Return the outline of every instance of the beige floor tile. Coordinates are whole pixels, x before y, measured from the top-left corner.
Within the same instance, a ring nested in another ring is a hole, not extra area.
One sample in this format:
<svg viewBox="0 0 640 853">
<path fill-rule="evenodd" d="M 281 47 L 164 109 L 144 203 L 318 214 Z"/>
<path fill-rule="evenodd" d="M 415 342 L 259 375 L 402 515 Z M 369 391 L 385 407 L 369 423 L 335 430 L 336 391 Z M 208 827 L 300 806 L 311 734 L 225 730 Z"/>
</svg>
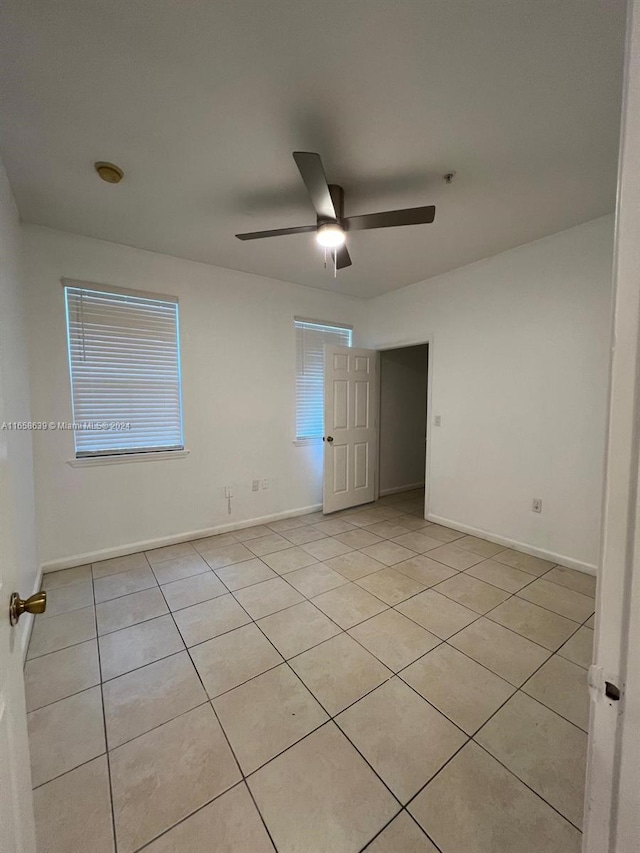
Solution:
<svg viewBox="0 0 640 853">
<path fill-rule="evenodd" d="M 438 539 L 432 538 L 422 532 L 414 531 L 403 534 L 398 537 L 394 537 L 392 541 L 415 552 L 422 554 L 429 551 L 442 546 L 442 542 Z"/>
<path fill-rule="evenodd" d="M 32 782 L 34 788 L 49 781 L 105 752 L 105 743 L 101 691 L 99 686 L 86 690 L 27 714 L 29 740 L 31 756 Z"/>
<path fill-rule="evenodd" d="M 358 753 L 333 723 L 328 723 L 262 768 L 247 780 L 279 853 L 319 853 L 326 850 L 335 853 L 357 853 L 399 810 L 398 804 Z"/>
<path fill-rule="evenodd" d="M 184 649 L 184 645 L 171 616 L 167 615 L 100 637 L 99 642 L 102 676 L 104 681 L 168 656 Z"/>
<path fill-rule="evenodd" d="M 448 645 L 442 644 L 401 672 L 401 677 L 447 717 L 471 736 L 513 693 L 514 687 Z"/>
<path fill-rule="evenodd" d="M 363 527 L 392 519 L 403 514 L 400 511 L 388 506 L 377 506 L 377 507 L 356 512 L 348 517 L 349 522 L 357 526 Z"/>
<path fill-rule="evenodd" d="M 559 649 L 558 654 L 570 661 L 586 669 L 592 664 L 593 660 L 594 630 L 583 626 Z"/>
<path fill-rule="evenodd" d="M 253 554 L 259 557 L 280 551 L 291 547 L 291 542 L 279 534 L 275 533 L 271 533 L 268 535 L 251 540 L 246 544 Z"/>
<path fill-rule="evenodd" d="M 394 569 L 417 581 L 426 587 L 430 587 L 457 574 L 457 570 L 448 567 L 424 555 L 417 555 L 412 558 L 394 565 Z"/>
<path fill-rule="evenodd" d="M 200 574 L 163 585 L 161 589 L 171 611 L 179 610 L 219 596 L 227 593 L 227 589 L 224 585 L 212 571 L 209 570 Z"/>
<path fill-rule="evenodd" d="M 595 628 L 595 613 L 585 622 L 585 626 L 591 628 Z"/>
<path fill-rule="evenodd" d="M 52 572 L 44 572 L 42 579 L 42 589 L 47 591 L 83 582 L 92 580 L 91 567 L 89 564 L 76 567 Z"/>
<path fill-rule="evenodd" d="M 240 773 L 212 708 L 207 703 L 113 750 L 110 755 L 111 775 L 117 839 L 119 853 L 131 853 L 239 781 Z"/>
<path fill-rule="evenodd" d="M 96 614 L 98 634 L 102 635 L 166 614 L 168 609 L 163 595 L 158 586 L 148 589 L 98 604 L 96 608 Z"/>
<path fill-rule="evenodd" d="M 289 547 L 288 549 L 280 551 L 264 556 L 263 561 L 276 573 L 282 575 L 314 564 L 317 562 L 316 558 L 301 549 L 297 547 Z"/>
<path fill-rule="evenodd" d="M 584 785 L 586 766 L 587 735 L 579 729 L 533 699 L 519 692 L 498 712 L 476 736 L 476 740 L 510 770 L 576 826 L 581 828 L 584 802 Z"/>
<path fill-rule="evenodd" d="M 496 561 L 524 571 L 539 577 L 554 567 L 554 563 L 511 549 L 506 549 L 493 556 Z"/>
<path fill-rule="evenodd" d="M 431 523 L 428 527 L 423 529 L 423 532 L 430 537 L 435 538 L 445 543 L 449 543 L 464 537 L 465 534 L 459 531 L 433 523 Z"/>
<path fill-rule="evenodd" d="M 145 853 L 274 853 L 274 849 L 254 804 L 245 786 L 242 782 L 179 824 L 145 848 Z"/>
<path fill-rule="evenodd" d="M 439 847 L 446 853 L 535 853 L 580 853 L 582 837 L 580 833 L 474 742 L 465 746 L 409 806 L 409 810 Z"/>
<path fill-rule="evenodd" d="M 331 537 L 327 537 L 301 546 L 302 550 L 314 557 L 316 560 L 324 562 L 328 560 L 349 552 L 351 548 L 338 540 Z"/>
<path fill-rule="evenodd" d="M 327 537 L 311 525 L 308 525 L 303 527 L 288 530 L 281 534 L 291 543 L 298 546 L 322 539 Z"/>
<path fill-rule="evenodd" d="M 173 616 L 187 648 L 193 646 L 247 624 L 251 619 L 230 593 L 175 612 Z"/>
<path fill-rule="evenodd" d="M 395 521 L 383 521 L 370 525 L 365 528 L 366 532 L 373 534 L 383 539 L 389 539 L 406 534 L 407 530 L 406 526 L 404 524 L 394 520 Z"/>
<path fill-rule="evenodd" d="M 457 649 L 512 684 L 519 687 L 550 657 L 550 651 L 513 632 L 502 626 L 483 617 L 450 638 L 449 643 Z"/>
<path fill-rule="evenodd" d="M 439 853 L 435 847 L 407 812 L 402 812 L 377 836 L 371 844 L 367 846 L 363 853 L 412 853 Z"/>
<path fill-rule="evenodd" d="M 415 552 L 396 543 L 389 540 L 381 542 L 375 545 L 362 549 L 363 553 L 377 560 L 387 566 L 391 566 L 411 558 L 415 556 Z"/>
<path fill-rule="evenodd" d="M 339 519 L 331 519 L 314 525 L 315 529 L 326 535 L 331 537 L 346 533 L 357 529 L 354 525 L 345 520 Z"/>
<path fill-rule="evenodd" d="M 314 604 L 318 607 L 331 619 L 345 630 L 385 610 L 387 606 L 373 595 L 354 583 L 350 583 L 320 595 L 313 599 Z"/>
<path fill-rule="evenodd" d="M 461 731 L 398 678 L 392 678 L 337 716 L 336 722 L 402 803 L 406 804 L 417 792 L 468 739 Z"/>
<path fill-rule="evenodd" d="M 349 636 L 343 633 L 291 659 L 289 663 L 312 693 L 330 714 L 334 715 L 392 676 L 391 671 L 387 668 Z"/>
<path fill-rule="evenodd" d="M 587 674 L 583 668 L 555 654 L 532 677 L 523 687 L 523 691 L 585 731 L 588 731 L 589 713 L 589 697 L 587 681 Z"/>
<path fill-rule="evenodd" d="M 307 521 L 300 517 L 293 517 L 289 518 L 284 518 L 268 524 L 269 532 L 273 531 L 282 534 L 287 531 L 294 529 L 300 529 L 307 526 Z"/>
<path fill-rule="evenodd" d="M 315 524 L 325 519 L 325 515 L 321 510 L 310 513 L 308 513 L 298 517 L 301 521 L 308 525 Z"/>
<path fill-rule="evenodd" d="M 235 597 L 254 620 L 258 619 L 303 601 L 303 596 L 279 576 L 275 578 L 235 592 Z"/>
<path fill-rule="evenodd" d="M 106 756 L 101 756 L 34 790 L 33 794 L 38 853 L 113 853 L 114 847 L 109 780 Z"/>
<path fill-rule="evenodd" d="M 421 518 L 411 515 L 402 515 L 394 519 L 395 523 L 404 527 L 408 530 L 417 531 L 424 531 L 429 527 L 431 523 L 420 517 Z"/>
<path fill-rule="evenodd" d="M 350 580 L 355 580 L 368 574 L 370 574 L 383 568 L 383 564 L 360 551 L 352 551 L 348 553 L 328 560 L 324 563 Z"/>
<path fill-rule="evenodd" d="M 544 576 L 544 579 L 554 583 L 591 597 L 595 597 L 597 576 L 570 569 L 561 566 L 557 566 Z"/>
<path fill-rule="evenodd" d="M 351 548 L 358 549 L 370 546 L 381 542 L 382 538 L 364 528 L 353 528 L 352 530 L 335 536 L 336 539 Z"/>
<path fill-rule="evenodd" d="M 185 557 L 193 556 L 196 552 L 193 546 L 190 542 L 182 542 L 147 551 L 144 553 L 147 559 L 152 568 L 154 568 L 165 562 Z"/>
<path fill-rule="evenodd" d="M 429 557 L 450 567 L 459 571 L 467 569 L 476 564 L 481 562 L 484 558 L 470 551 L 460 548 L 454 543 L 449 543 L 429 551 Z"/>
<path fill-rule="evenodd" d="M 24 671 L 27 712 L 31 711 L 85 690 L 100 683 L 100 672 L 96 640 L 91 640 L 27 661 Z"/>
<path fill-rule="evenodd" d="M 94 591 L 96 604 L 158 586 L 156 578 L 152 570 L 147 566 L 105 577 L 94 581 Z"/>
<path fill-rule="evenodd" d="M 133 554 L 112 558 L 102 561 L 96 562 L 92 564 L 92 573 L 94 580 L 118 573 L 129 571 L 140 568 L 148 568 L 149 564 L 143 552 L 138 552 Z"/>
<path fill-rule="evenodd" d="M 196 646 L 191 651 L 192 658 L 209 696 L 213 698 L 237 686 L 275 666 L 282 662 L 282 657 L 255 625 L 250 624 Z"/>
<path fill-rule="evenodd" d="M 356 583 L 361 586 L 389 605 L 397 604 L 424 590 L 424 585 L 393 568 L 386 568 L 359 579 Z"/>
<path fill-rule="evenodd" d="M 192 541 L 191 543 L 196 551 L 201 554 L 209 550 L 214 550 L 223 546 L 239 542 L 233 531 L 227 533 L 222 533 L 200 538 Z"/>
<path fill-rule="evenodd" d="M 461 548 L 468 550 L 485 558 L 490 558 L 504 550 L 504 546 L 498 545 L 494 543 L 478 537 L 468 535 L 456 540 L 456 545 Z"/>
<path fill-rule="evenodd" d="M 154 569 L 154 573 L 159 584 L 166 584 L 207 572 L 211 572 L 211 568 L 200 555 L 196 554 L 170 560 L 157 565 Z"/>
<path fill-rule="evenodd" d="M 517 595 L 522 598 L 577 622 L 583 622 L 594 612 L 595 604 L 594 599 L 575 591 L 553 583 L 541 578 L 520 591 Z"/>
<path fill-rule="evenodd" d="M 265 536 L 272 535 L 273 529 L 264 525 L 258 525 L 251 527 L 245 528 L 234 531 L 233 535 L 236 540 L 241 542 L 245 542 Z"/>
<path fill-rule="evenodd" d="M 490 559 L 487 559 L 466 570 L 465 574 L 479 579 L 511 593 L 515 593 L 534 580 L 531 574 L 522 571 L 500 563 Z"/>
<path fill-rule="evenodd" d="M 93 592 L 93 586 L 91 581 L 87 581 L 48 590 L 46 592 L 47 603 L 45 613 L 39 618 L 44 619 L 51 618 L 58 615 L 90 606 L 94 605 Z"/>
<path fill-rule="evenodd" d="M 328 720 L 328 716 L 311 694 L 287 665 L 282 664 L 213 700 L 213 706 L 244 774 L 249 774 Z"/>
<path fill-rule="evenodd" d="M 350 629 L 348 633 L 390 669 L 397 672 L 439 644 L 439 639 L 411 620 L 394 610 L 387 610 Z"/>
<path fill-rule="evenodd" d="M 104 709 L 109 749 L 114 748 L 166 722 L 207 701 L 207 696 L 187 652 L 181 652 L 107 682 L 103 688 Z"/>
<path fill-rule="evenodd" d="M 237 542 L 237 543 L 214 547 L 205 551 L 201 552 L 203 558 L 213 570 L 219 569 L 237 563 L 253 559 L 255 553 L 244 544 Z M 263 540 L 256 539 L 247 544 L 253 545 Z"/>
<path fill-rule="evenodd" d="M 478 614 L 433 590 L 429 589 L 424 592 L 396 606 L 396 609 L 441 639 L 447 639 L 455 633 L 465 627 L 478 618 Z"/>
<path fill-rule="evenodd" d="M 323 563 L 316 563 L 312 565 L 287 574 L 286 581 L 306 597 L 310 598 L 317 595 L 348 583 L 348 579 Z"/>
<path fill-rule="evenodd" d="M 255 558 L 250 560 L 235 564 L 216 570 L 215 573 L 228 589 L 232 591 L 256 584 L 276 577 L 276 573 L 269 568 L 262 560 Z"/>
<path fill-rule="evenodd" d="M 95 612 L 93 606 L 43 620 L 35 620 L 28 650 L 27 658 L 31 659 L 46 654 L 95 638 L 96 634 Z"/>
<path fill-rule="evenodd" d="M 311 603 L 305 601 L 259 620 L 257 624 L 286 660 L 340 633 L 341 629 Z"/>
<path fill-rule="evenodd" d="M 577 629 L 577 624 L 565 618 L 517 597 L 512 597 L 489 613 L 489 618 L 542 646 L 553 651 L 557 650 Z"/>
<path fill-rule="evenodd" d="M 486 583 L 473 577 L 469 577 L 466 573 L 461 573 L 433 587 L 435 591 L 478 613 L 484 614 L 509 598 L 510 594 L 492 585 Z"/>
</svg>

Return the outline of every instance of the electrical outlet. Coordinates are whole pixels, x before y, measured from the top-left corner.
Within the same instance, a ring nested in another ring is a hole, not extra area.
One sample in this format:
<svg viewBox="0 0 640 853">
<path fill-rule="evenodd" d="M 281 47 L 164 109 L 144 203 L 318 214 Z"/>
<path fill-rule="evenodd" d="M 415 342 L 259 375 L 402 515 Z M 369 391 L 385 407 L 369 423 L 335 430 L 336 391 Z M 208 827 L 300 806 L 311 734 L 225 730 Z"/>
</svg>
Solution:
<svg viewBox="0 0 640 853">
<path fill-rule="evenodd" d="M 441 415 L 435 415 L 434 420 L 434 426 L 439 427 L 441 426 Z"/>
<path fill-rule="evenodd" d="M 269 480 L 266 478 L 262 480 L 262 488 L 263 490 L 267 490 L 269 487 Z"/>
<path fill-rule="evenodd" d="M 252 491 L 255 492 L 259 491 L 260 485 L 260 481 L 258 480 L 253 480 L 252 483 Z"/>
<path fill-rule="evenodd" d="M 233 491 L 231 486 L 225 486 L 224 489 L 224 497 L 228 499 L 229 498 L 233 497 Z"/>
<path fill-rule="evenodd" d="M 534 498 L 532 501 L 532 511 L 538 513 L 542 513 L 542 499 L 538 499 Z"/>
</svg>

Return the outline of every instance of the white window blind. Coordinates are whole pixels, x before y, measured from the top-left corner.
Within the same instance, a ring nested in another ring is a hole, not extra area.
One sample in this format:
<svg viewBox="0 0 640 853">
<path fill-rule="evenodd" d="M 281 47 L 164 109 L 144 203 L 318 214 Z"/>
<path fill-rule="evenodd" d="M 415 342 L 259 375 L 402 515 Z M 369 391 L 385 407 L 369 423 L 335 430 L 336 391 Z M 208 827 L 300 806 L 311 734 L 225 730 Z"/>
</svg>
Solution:
<svg viewBox="0 0 640 853">
<path fill-rule="evenodd" d="M 321 438 L 323 434 L 324 394 L 324 344 L 348 346 L 352 345 L 352 328 L 295 318 L 296 346 L 296 434 L 297 440 Z"/>
<path fill-rule="evenodd" d="M 167 297 L 149 297 L 135 292 L 92 289 L 91 285 L 75 286 L 65 284 L 66 311 L 76 457 L 183 449 L 178 310 L 177 300 Z"/>
</svg>

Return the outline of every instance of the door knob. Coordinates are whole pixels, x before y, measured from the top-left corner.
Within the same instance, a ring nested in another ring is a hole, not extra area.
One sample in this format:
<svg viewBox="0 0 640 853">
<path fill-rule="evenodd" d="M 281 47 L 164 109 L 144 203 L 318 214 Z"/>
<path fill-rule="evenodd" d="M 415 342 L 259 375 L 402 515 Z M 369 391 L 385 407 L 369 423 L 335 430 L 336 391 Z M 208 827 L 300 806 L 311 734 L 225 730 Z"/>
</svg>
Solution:
<svg viewBox="0 0 640 853">
<path fill-rule="evenodd" d="M 29 597 L 25 600 L 21 599 L 18 593 L 15 592 L 11 594 L 9 611 L 10 619 L 10 623 L 12 626 L 16 625 L 21 615 L 25 612 L 33 614 L 40 614 L 46 611 L 47 594 L 44 590 Z"/>
<path fill-rule="evenodd" d="M 326 440 L 330 443 L 334 440 L 332 436 L 328 436 Z"/>
</svg>

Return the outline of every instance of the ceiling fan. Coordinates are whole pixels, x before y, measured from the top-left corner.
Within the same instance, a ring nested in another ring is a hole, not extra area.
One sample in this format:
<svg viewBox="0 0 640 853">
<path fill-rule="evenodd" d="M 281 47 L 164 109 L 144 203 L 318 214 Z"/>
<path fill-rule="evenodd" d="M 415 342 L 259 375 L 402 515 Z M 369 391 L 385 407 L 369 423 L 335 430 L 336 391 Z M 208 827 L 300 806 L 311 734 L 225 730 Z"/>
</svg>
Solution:
<svg viewBox="0 0 640 853">
<path fill-rule="evenodd" d="M 349 217 L 344 217 L 344 191 L 342 187 L 328 183 L 320 157 L 317 153 L 305 152 L 294 152 L 293 156 L 307 190 L 316 213 L 317 221 L 315 225 L 311 225 L 280 229 L 237 234 L 239 240 L 249 240 L 303 233 L 315 233 L 318 244 L 332 252 L 335 269 L 341 269 L 350 266 L 352 262 L 346 246 L 346 234 L 351 231 L 419 224 L 428 224 L 434 222 L 436 206 L 432 205 Z"/>
</svg>

